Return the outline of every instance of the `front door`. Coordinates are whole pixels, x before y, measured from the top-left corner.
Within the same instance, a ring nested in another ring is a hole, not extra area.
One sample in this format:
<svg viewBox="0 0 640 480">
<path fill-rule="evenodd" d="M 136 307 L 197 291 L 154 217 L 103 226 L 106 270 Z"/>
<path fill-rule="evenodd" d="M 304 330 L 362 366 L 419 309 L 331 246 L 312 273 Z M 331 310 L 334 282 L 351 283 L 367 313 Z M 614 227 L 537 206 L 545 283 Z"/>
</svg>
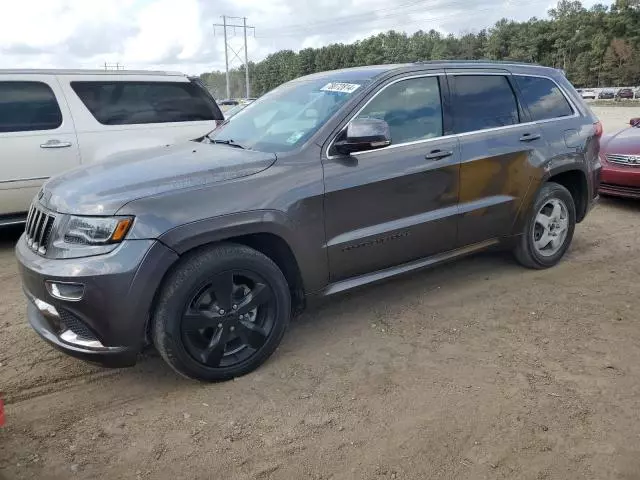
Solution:
<svg viewBox="0 0 640 480">
<path fill-rule="evenodd" d="M 0 78 L 0 217 L 26 212 L 32 199 L 43 182 L 48 178 L 80 164 L 79 152 L 73 122 L 56 78 L 51 75 L 7 75 Z"/>
<path fill-rule="evenodd" d="M 371 117 L 384 120 L 389 124 L 392 144 L 384 148 L 341 156 L 330 147 L 323 161 L 325 188 L 325 219 L 328 254 L 332 282 L 394 266 L 454 248 L 456 234 L 456 219 L 458 195 L 459 161 L 458 143 L 455 137 L 444 135 L 442 99 L 446 96 L 446 78 L 442 75 L 431 73 L 427 75 L 391 80 L 377 91 L 354 118 Z"/>
<path fill-rule="evenodd" d="M 453 128 L 460 141 L 460 185 L 458 239 L 458 246 L 464 246 L 502 237 L 510 234 L 519 209 L 527 195 L 536 195 L 529 189 L 533 179 L 540 174 L 539 168 L 548 154 L 548 146 L 538 125 L 530 121 L 526 112 L 519 104 L 509 72 L 464 70 L 449 73 L 449 83 L 451 87 L 453 112 Z"/>
</svg>

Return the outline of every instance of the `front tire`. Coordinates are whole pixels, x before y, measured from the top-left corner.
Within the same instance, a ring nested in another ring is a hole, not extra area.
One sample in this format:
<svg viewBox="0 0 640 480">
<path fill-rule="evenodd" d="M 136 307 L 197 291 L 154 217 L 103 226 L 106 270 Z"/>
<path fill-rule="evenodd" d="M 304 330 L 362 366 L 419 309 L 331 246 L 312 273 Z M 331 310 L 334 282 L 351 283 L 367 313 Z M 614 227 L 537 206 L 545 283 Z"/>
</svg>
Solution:
<svg viewBox="0 0 640 480">
<path fill-rule="evenodd" d="M 576 222 L 576 212 L 574 200 L 569 191 L 563 186 L 554 182 L 547 182 L 541 189 L 535 201 L 524 231 L 519 240 L 515 250 L 515 255 L 517 259 L 523 266 L 534 269 L 543 269 L 551 267 L 557 264 L 565 254 L 572 241 Z"/>
<path fill-rule="evenodd" d="M 242 245 L 221 244 L 197 251 L 185 257 L 163 284 L 152 320 L 154 344 L 162 357 L 175 371 L 187 377 L 204 381 L 222 381 L 249 373 L 262 364 L 277 348 L 289 323 L 291 315 L 291 303 L 289 287 L 283 274 L 276 264 L 262 253 Z"/>
</svg>

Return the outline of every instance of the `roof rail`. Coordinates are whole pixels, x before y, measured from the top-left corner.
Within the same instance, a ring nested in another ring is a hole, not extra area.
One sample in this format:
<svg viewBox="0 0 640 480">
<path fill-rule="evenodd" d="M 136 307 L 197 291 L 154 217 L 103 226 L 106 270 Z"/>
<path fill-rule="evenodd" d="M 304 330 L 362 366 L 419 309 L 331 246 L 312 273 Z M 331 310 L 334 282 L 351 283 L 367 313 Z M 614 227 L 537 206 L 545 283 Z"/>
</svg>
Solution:
<svg viewBox="0 0 640 480">
<path fill-rule="evenodd" d="M 542 66 L 538 64 L 524 62 L 512 61 L 497 60 L 483 59 L 471 60 L 465 59 L 463 60 L 447 59 L 445 60 L 431 60 L 417 61 L 413 63 L 418 64 L 492 64 L 507 65 L 530 66 Z"/>
<path fill-rule="evenodd" d="M 181 72 L 169 71 L 137 70 L 115 70 L 93 69 L 0 69 L 0 75 L 5 74 L 38 74 L 61 75 L 142 75 L 175 76 L 187 76 Z"/>
</svg>

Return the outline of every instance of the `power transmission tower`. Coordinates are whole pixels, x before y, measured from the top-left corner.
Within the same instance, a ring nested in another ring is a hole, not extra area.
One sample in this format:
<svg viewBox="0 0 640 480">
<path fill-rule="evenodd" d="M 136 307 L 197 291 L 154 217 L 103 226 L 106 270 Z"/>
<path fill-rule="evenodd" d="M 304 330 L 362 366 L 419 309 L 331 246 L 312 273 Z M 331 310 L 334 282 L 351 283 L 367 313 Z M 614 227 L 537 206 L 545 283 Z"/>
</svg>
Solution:
<svg viewBox="0 0 640 480">
<path fill-rule="evenodd" d="M 230 87 L 229 50 L 234 56 L 231 60 L 232 63 L 235 59 L 242 62 L 240 55 L 232 46 L 229 38 L 229 32 L 234 38 L 236 35 L 236 29 L 242 29 L 243 35 L 244 57 L 245 78 L 246 88 L 246 97 L 250 98 L 250 89 L 249 70 L 248 53 L 247 32 L 250 30 L 255 38 L 255 27 L 248 26 L 246 17 L 240 17 L 222 16 L 223 24 L 214 24 L 214 36 L 216 33 L 216 28 L 222 28 L 224 37 L 225 47 L 225 60 L 226 82 L 226 92 L 227 98 L 230 98 Z M 239 20 L 243 20 L 242 25 L 230 24 L 227 20 Z"/>
</svg>

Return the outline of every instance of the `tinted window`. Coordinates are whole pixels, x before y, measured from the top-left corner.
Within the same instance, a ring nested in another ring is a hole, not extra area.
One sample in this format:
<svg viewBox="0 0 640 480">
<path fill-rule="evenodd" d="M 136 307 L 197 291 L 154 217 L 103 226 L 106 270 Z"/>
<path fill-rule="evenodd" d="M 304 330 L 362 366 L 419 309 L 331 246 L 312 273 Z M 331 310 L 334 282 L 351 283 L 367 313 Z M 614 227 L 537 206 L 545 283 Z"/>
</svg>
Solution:
<svg viewBox="0 0 640 480">
<path fill-rule="evenodd" d="M 569 116 L 573 114 L 572 108 L 556 84 L 552 81 L 546 78 L 521 76 L 515 76 L 523 100 L 527 105 L 533 121 Z"/>
<path fill-rule="evenodd" d="M 115 125 L 202 121 L 221 119 L 217 112 L 219 111 L 214 101 L 198 86 L 192 83 L 164 82 L 72 82 L 71 86 L 85 105 L 99 122 L 106 125 Z"/>
<path fill-rule="evenodd" d="M 40 82 L 0 82 L 0 132 L 11 132 L 28 131 L 49 130 L 58 128 L 62 123 L 62 115 L 54 94 L 48 85 Z"/>
<path fill-rule="evenodd" d="M 404 80 L 393 84 L 380 92 L 360 113 L 357 118 L 374 118 L 385 120 L 389 126 L 393 145 L 397 144 L 437 137 L 442 135 L 442 112 L 438 77 L 424 77 Z"/>
<path fill-rule="evenodd" d="M 454 126 L 456 133 L 461 133 L 498 127 L 515 124 L 519 122 L 518 108 L 515 96 L 506 77 L 498 75 L 460 75 L 453 77 L 455 87 L 454 104 Z"/>
</svg>

